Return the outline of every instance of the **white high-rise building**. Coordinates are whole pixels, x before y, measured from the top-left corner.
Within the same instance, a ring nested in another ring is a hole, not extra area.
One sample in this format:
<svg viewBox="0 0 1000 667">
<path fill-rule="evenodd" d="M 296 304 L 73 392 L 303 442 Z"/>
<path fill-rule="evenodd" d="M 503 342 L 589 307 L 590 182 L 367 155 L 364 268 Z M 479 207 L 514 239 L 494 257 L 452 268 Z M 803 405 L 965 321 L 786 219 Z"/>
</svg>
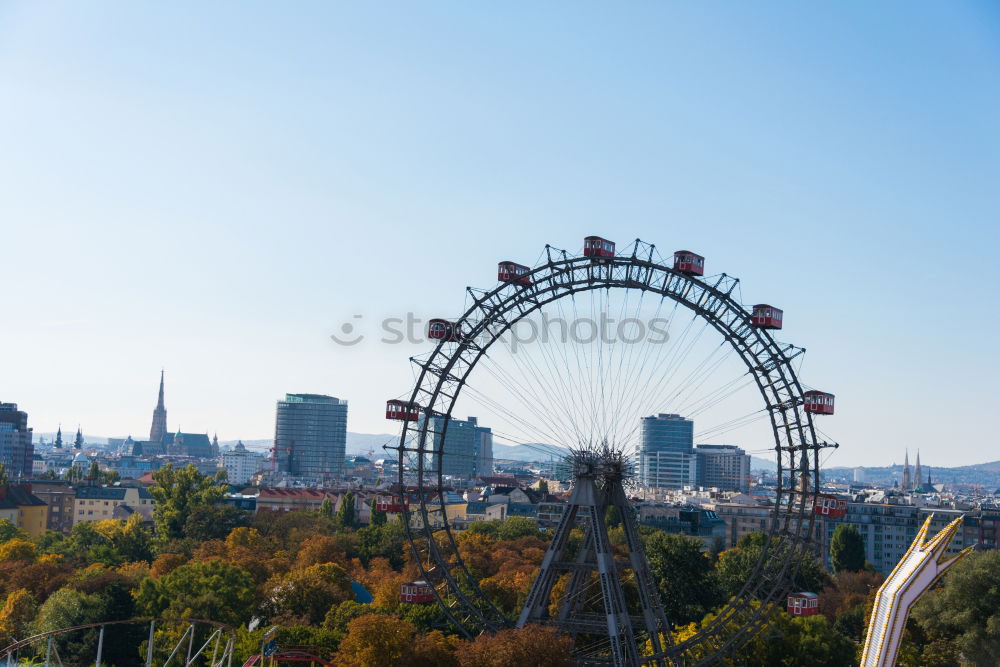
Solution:
<svg viewBox="0 0 1000 667">
<path fill-rule="evenodd" d="M 221 467 L 226 470 L 229 483 L 235 485 L 246 484 L 264 467 L 264 456 L 259 453 L 248 451 L 241 440 L 233 450 L 221 453 Z"/>
</svg>

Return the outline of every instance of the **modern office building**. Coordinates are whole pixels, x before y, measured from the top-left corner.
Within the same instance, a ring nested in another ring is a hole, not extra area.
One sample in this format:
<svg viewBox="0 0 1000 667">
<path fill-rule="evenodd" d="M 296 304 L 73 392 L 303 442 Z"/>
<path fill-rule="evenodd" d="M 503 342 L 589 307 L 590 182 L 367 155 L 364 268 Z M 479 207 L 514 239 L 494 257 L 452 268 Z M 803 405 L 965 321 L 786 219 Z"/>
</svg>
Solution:
<svg viewBox="0 0 1000 667">
<path fill-rule="evenodd" d="M 18 410 L 17 403 L 0 403 L 0 464 L 3 464 L 9 479 L 29 478 L 32 474 L 34 450 L 32 435 L 32 429 L 27 426 L 28 416 L 26 412 Z"/>
<path fill-rule="evenodd" d="M 442 475 L 468 479 L 493 474 L 492 433 L 491 428 L 479 426 L 476 417 L 470 417 L 466 420 L 450 419 L 445 430 L 443 417 L 432 417 L 428 428 L 431 439 L 430 448 L 434 453 L 430 458 L 431 469 L 436 471 L 440 455 Z"/>
<path fill-rule="evenodd" d="M 641 420 L 641 439 L 636 452 L 636 466 L 638 481 L 641 486 L 656 489 L 679 489 L 685 486 L 697 484 L 696 456 L 693 446 L 693 422 L 678 415 L 661 413 L 655 416 L 646 417 Z"/>
<path fill-rule="evenodd" d="M 308 394 L 286 394 L 285 398 L 277 402 L 276 426 L 273 457 L 276 472 L 311 479 L 328 479 L 342 477 L 345 458 L 348 402 L 331 396 Z"/>
<path fill-rule="evenodd" d="M 737 446 L 729 445 L 698 444 L 695 448 L 697 473 L 696 474 L 697 484 L 702 487 L 709 488 L 717 488 L 724 491 L 735 491 L 746 493 L 750 491 L 750 456 Z"/>
</svg>

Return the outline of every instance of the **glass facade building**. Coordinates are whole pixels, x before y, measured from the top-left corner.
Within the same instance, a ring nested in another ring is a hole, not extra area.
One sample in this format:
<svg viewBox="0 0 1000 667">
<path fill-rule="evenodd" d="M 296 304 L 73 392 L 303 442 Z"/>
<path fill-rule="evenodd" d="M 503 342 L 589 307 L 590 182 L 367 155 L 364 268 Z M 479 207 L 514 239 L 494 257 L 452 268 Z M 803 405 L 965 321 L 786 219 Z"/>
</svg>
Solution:
<svg viewBox="0 0 1000 667">
<path fill-rule="evenodd" d="M 486 475 L 491 475 L 493 471 L 493 436 L 490 428 L 479 426 L 476 417 L 470 417 L 466 420 L 450 419 L 442 442 L 441 432 L 444 424 L 444 417 L 432 417 L 429 426 L 429 433 L 433 431 L 432 449 L 433 453 L 430 457 L 431 470 L 437 470 L 439 456 L 441 460 L 442 475 L 468 479 Z"/>
<path fill-rule="evenodd" d="M 678 415 L 661 413 L 655 416 L 646 417 L 641 420 L 641 439 L 636 452 L 636 467 L 639 484 L 648 488 L 663 489 L 677 489 L 696 484 L 696 456 L 693 449 L 693 422 Z"/>
<path fill-rule="evenodd" d="M 274 458 L 276 471 L 298 477 L 326 479 L 342 477 L 345 459 L 348 401 L 324 395 L 306 394 L 286 394 L 285 399 L 277 401 L 276 427 L 274 445 Z"/>
<path fill-rule="evenodd" d="M 26 412 L 18 410 L 16 403 L 0 403 L 0 461 L 4 466 L 10 479 L 32 476 L 34 452 L 32 429 L 27 426 L 28 416 Z"/>
</svg>

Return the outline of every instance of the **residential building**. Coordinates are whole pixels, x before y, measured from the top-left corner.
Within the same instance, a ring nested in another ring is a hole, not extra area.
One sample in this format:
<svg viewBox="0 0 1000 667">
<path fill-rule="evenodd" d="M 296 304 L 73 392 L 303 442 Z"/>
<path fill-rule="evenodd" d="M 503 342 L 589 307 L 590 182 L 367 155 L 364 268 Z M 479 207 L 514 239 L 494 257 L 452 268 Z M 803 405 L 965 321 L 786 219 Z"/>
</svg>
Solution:
<svg viewBox="0 0 1000 667">
<path fill-rule="evenodd" d="M 31 492 L 48 506 L 47 523 L 47 529 L 67 535 L 70 533 L 74 520 L 74 510 L 76 491 L 69 481 L 62 480 L 30 481 Z"/>
<path fill-rule="evenodd" d="M 641 486 L 656 489 L 677 489 L 697 483 L 697 461 L 693 446 L 693 422 L 678 415 L 661 413 L 655 416 L 646 417 L 641 420 L 641 438 L 636 454 L 636 465 L 638 481 Z"/>
<path fill-rule="evenodd" d="M 750 471 L 751 457 L 737 446 L 727 445 L 700 444 L 695 447 L 696 461 L 696 477 L 698 485 L 705 488 L 716 488 L 723 491 L 734 491 L 744 493 L 748 493 L 750 489 Z"/>
<path fill-rule="evenodd" d="M 247 450 L 244 444 L 240 440 L 233 450 L 222 452 L 220 467 L 226 470 L 228 482 L 234 485 L 245 485 L 263 468 L 264 458 L 262 454 Z"/>
<path fill-rule="evenodd" d="M 47 530 L 48 506 L 39 498 L 31 493 L 30 485 L 22 484 L 5 484 L 0 486 L 0 519 L 6 519 L 32 537 L 39 537 Z"/>
<path fill-rule="evenodd" d="M 34 456 L 34 449 L 32 435 L 32 429 L 28 427 L 28 416 L 26 412 L 18 410 L 17 403 L 0 403 L 0 462 L 4 467 L 10 480 L 31 477 L 33 468 Z"/>
<path fill-rule="evenodd" d="M 323 480 L 342 477 L 345 456 L 348 406 L 347 401 L 330 396 L 311 394 L 286 394 L 285 399 L 277 402 L 276 426 L 273 455 L 276 472 L 298 477 Z"/>
<path fill-rule="evenodd" d="M 89 521 L 97 521 L 120 518 L 125 518 L 133 512 L 139 512 L 147 520 L 152 518 L 155 501 L 146 487 L 120 487 L 78 486 L 74 501 L 73 524 Z"/>
</svg>

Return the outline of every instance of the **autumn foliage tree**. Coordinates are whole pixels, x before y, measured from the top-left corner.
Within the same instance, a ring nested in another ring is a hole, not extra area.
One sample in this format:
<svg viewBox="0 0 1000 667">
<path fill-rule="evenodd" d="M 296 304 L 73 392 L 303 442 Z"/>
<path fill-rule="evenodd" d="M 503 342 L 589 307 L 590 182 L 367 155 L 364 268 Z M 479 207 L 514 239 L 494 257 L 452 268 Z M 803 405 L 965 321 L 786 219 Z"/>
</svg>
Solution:
<svg viewBox="0 0 1000 667">
<path fill-rule="evenodd" d="M 545 626 L 530 625 L 523 628 L 503 630 L 493 634 L 482 634 L 473 641 L 462 643 L 455 651 L 461 667 L 522 667 L 529 664 L 535 667 L 569 667 L 572 663 L 573 640 L 553 628 Z"/>
</svg>

